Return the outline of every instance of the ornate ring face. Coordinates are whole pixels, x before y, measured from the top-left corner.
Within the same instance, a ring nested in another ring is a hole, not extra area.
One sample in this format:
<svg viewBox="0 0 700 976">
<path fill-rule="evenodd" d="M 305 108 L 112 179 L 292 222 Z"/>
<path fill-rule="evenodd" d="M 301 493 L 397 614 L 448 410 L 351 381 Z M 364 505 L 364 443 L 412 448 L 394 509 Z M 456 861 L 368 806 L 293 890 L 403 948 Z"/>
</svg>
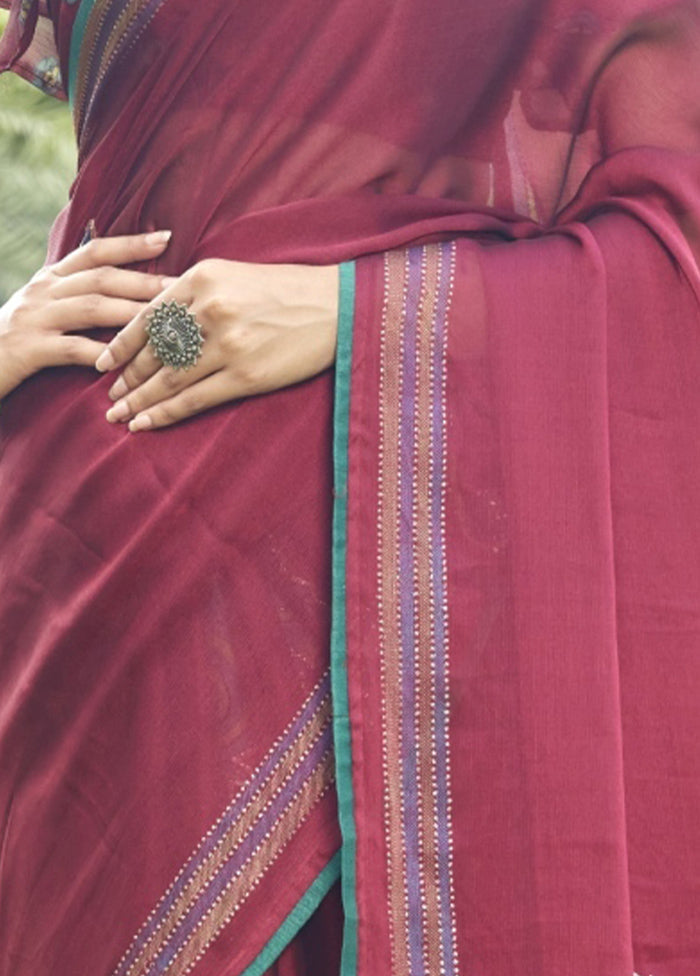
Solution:
<svg viewBox="0 0 700 976">
<path fill-rule="evenodd" d="M 155 355 L 165 365 L 177 369 L 187 369 L 195 365 L 200 357 L 204 339 L 201 328 L 187 306 L 174 301 L 170 302 L 164 301 L 147 316 L 146 332 Z"/>
</svg>

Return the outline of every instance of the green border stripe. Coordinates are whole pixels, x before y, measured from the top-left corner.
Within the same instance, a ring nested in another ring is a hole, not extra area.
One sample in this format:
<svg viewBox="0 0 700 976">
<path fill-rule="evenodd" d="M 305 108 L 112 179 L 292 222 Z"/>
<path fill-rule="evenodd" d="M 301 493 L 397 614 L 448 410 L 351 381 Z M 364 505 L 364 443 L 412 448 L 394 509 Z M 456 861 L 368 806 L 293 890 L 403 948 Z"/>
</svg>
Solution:
<svg viewBox="0 0 700 976">
<path fill-rule="evenodd" d="M 320 873 L 255 960 L 245 970 L 240 976 L 260 976 L 269 969 L 317 908 L 322 900 L 340 876 L 340 852 L 338 852 Z"/>
<path fill-rule="evenodd" d="M 240 976 L 261 976 L 275 961 L 316 909 L 337 879 L 341 877 L 343 906 L 345 919 L 341 976 L 355 976 L 357 965 L 357 913 L 355 893 L 355 832 L 352 784 L 352 766 L 346 658 L 346 578 L 348 449 L 350 380 L 355 293 L 355 265 L 351 262 L 340 265 L 338 332 L 336 371 L 334 443 L 335 498 L 333 520 L 332 576 L 333 580 L 331 646 L 331 665 L 337 785 L 339 804 L 339 817 L 343 840 L 341 851 L 336 854 L 303 896 L 262 951 Z"/>
<path fill-rule="evenodd" d="M 73 97 L 77 84 L 77 80 L 80 52 L 88 19 L 97 0 L 81 0 L 79 9 L 72 27 L 69 60 L 68 96 L 71 106 L 73 106 Z"/>
<path fill-rule="evenodd" d="M 332 571 L 333 587 L 332 606 L 331 667 L 337 788 L 339 804 L 339 818 L 343 841 L 341 852 L 342 894 L 345 920 L 341 969 L 341 976 L 355 976 L 357 969 L 357 927 L 358 921 L 356 895 L 356 835 L 352 778 L 352 760 L 347 669 L 346 616 L 346 580 L 349 417 L 355 289 L 355 263 L 349 262 L 340 265 L 338 333 L 335 375 L 334 454 L 334 493 Z"/>
</svg>

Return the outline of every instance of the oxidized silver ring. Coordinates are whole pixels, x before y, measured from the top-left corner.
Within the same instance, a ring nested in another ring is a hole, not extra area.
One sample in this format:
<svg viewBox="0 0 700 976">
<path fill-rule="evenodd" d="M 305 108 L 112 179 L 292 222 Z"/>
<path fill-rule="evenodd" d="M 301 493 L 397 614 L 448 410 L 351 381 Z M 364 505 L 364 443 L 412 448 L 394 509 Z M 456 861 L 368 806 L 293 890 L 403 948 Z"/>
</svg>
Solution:
<svg viewBox="0 0 700 976">
<path fill-rule="evenodd" d="M 195 365 L 200 357 L 204 339 L 201 327 L 186 305 L 171 301 L 163 301 L 147 317 L 146 332 L 155 355 L 165 365 L 177 369 L 187 369 Z"/>
</svg>

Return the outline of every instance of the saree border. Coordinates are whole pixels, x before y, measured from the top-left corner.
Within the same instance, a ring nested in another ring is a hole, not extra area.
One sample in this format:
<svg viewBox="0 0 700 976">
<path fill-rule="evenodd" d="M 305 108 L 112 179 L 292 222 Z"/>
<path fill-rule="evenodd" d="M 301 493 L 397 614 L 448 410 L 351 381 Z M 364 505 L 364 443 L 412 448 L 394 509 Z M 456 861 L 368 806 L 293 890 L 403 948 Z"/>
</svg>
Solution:
<svg viewBox="0 0 700 976">
<path fill-rule="evenodd" d="M 459 972 L 454 896 L 450 727 L 450 651 L 446 531 L 446 500 L 448 471 L 447 418 L 447 350 L 456 261 L 455 243 L 443 242 L 389 252 L 384 256 L 384 298 L 380 344 L 379 429 L 377 450 L 379 463 L 377 596 L 383 744 L 382 773 L 384 826 L 392 968 L 395 976 L 455 975 Z"/>
<path fill-rule="evenodd" d="M 254 961 L 242 972 L 240 976 L 261 976 L 271 967 L 309 919 L 341 875 L 340 863 L 341 855 L 337 852 L 304 894 Z"/>
<path fill-rule="evenodd" d="M 330 676 L 328 670 L 218 819 L 212 824 L 134 936 L 111 976 L 183 976 L 191 971 L 238 912 L 327 791 L 332 788 L 334 778 Z M 285 948 L 280 943 L 292 924 L 303 925 L 305 911 L 308 915 L 338 875 L 332 859 L 287 916 L 262 952 Z"/>
<path fill-rule="evenodd" d="M 340 976 L 355 976 L 357 969 L 358 947 L 358 919 L 356 889 L 356 834 L 354 793 L 352 779 L 352 753 L 347 666 L 346 600 L 347 594 L 346 575 L 348 528 L 349 421 L 356 279 L 354 262 L 344 262 L 339 267 L 339 298 L 338 331 L 335 373 L 334 441 L 333 445 L 334 491 L 332 558 L 332 583 L 331 682 L 333 705 L 333 725 L 336 766 L 336 783 L 342 844 L 340 854 L 341 888 L 344 916 L 343 944 Z"/>
<path fill-rule="evenodd" d="M 334 629 L 331 664 L 337 785 L 343 842 L 341 871 L 346 919 L 341 976 L 356 976 L 358 969 L 373 971 L 380 951 L 384 970 L 398 976 L 422 976 L 439 972 L 447 976 L 459 972 L 454 896 L 450 732 L 450 660 L 445 509 L 447 486 L 447 350 L 457 253 L 453 241 L 418 245 L 369 258 L 366 279 L 343 278 L 336 370 L 334 572 Z M 356 699 L 350 723 L 348 682 L 354 689 L 365 653 L 370 653 L 369 671 L 378 683 L 377 714 L 367 719 L 381 738 L 381 755 L 365 758 Z M 382 844 L 385 862 L 368 865 L 357 849 L 363 837 L 355 820 L 357 805 L 364 811 L 366 796 L 362 771 L 369 762 L 374 815 L 382 818 L 381 840 L 376 823 L 371 833 L 373 849 Z M 377 627 L 376 653 L 357 641 L 353 626 L 355 601 L 370 602 Z M 360 519 L 363 526 L 375 520 L 377 551 L 361 569 L 362 585 L 355 580 L 354 549 Z M 377 498 L 365 512 L 357 513 L 361 457 L 377 466 Z M 371 963 L 359 945 L 358 897 L 363 904 L 363 931 L 375 923 Z M 366 400 L 353 385 L 369 368 L 378 384 L 376 399 Z M 371 349 L 353 352 L 353 326 L 359 343 L 365 329 L 372 329 Z M 373 299 L 369 321 L 363 321 L 367 288 Z M 374 945 L 386 925 L 387 945 Z M 370 876 L 376 893 L 366 902 Z M 364 914 L 381 911 L 382 922 Z M 373 432 L 364 439 L 365 424 Z M 353 790 L 353 766 L 358 793 Z"/>
<path fill-rule="evenodd" d="M 91 110 L 106 80 L 126 50 L 131 47 L 167 0 L 129 0 L 123 3 L 119 0 L 81 0 L 72 28 L 70 41 L 68 79 L 68 96 L 73 111 L 74 125 L 79 140 Z"/>
<path fill-rule="evenodd" d="M 311 916 L 334 883 L 340 878 L 344 917 L 343 945 L 340 976 L 355 976 L 357 969 L 357 941 L 356 870 L 356 835 L 352 778 L 352 758 L 347 671 L 346 604 L 347 518 L 349 420 L 355 298 L 355 262 L 346 262 L 339 265 L 338 331 L 335 371 L 334 431 L 333 438 L 334 494 L 332 541 L 331 693 L 333 704 L 333 730 L 339 815 L 343 846 L 321 872 L 254 961 L 242 972 L 241 976 L 261 976 L 275 961 Z"/>
</svg>

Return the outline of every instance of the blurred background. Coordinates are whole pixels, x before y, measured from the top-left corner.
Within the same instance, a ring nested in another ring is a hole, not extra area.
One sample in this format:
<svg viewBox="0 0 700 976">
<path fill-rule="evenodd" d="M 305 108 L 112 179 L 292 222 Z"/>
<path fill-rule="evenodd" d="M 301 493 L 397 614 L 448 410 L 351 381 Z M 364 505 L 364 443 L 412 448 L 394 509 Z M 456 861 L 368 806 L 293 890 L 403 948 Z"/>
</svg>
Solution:
<svg viewBox="0 0 700 976">
<path fill-rule="evenodd" d="M 44 263 L 48 230 L 56 215 L 67 201 L 68 191 L 75 169 L 75 154 L 70 110 L 66 104 L 44 95 L 25 81 L 8 72 L 0 76 L 0 305 Z M 7 15 L 0 10 L 0 33 L 4 27 Z"/>
</svg>

